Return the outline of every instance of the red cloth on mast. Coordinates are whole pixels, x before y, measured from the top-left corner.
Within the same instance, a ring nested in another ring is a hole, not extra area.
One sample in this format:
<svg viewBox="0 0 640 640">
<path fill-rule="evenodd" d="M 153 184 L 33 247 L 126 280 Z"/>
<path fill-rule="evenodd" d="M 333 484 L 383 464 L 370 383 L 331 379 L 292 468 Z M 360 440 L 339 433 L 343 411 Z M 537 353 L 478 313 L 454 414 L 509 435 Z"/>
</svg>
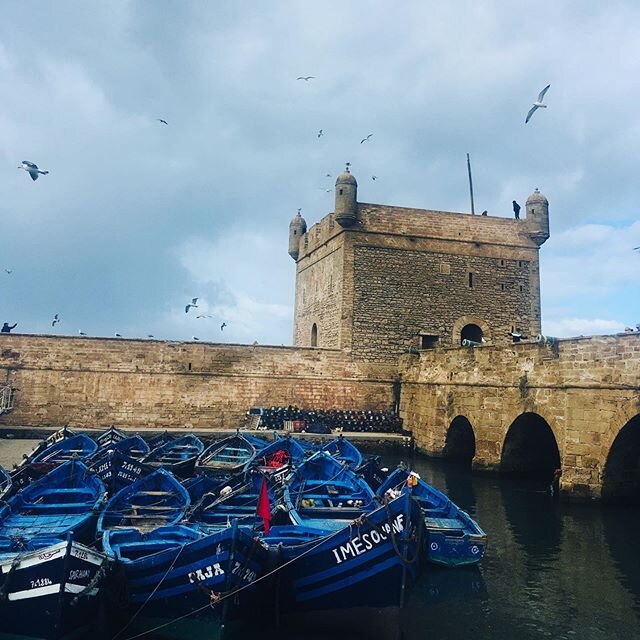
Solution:
<svg viewBox="0 0 640 640">
<path fill-rule="evenodd" d="M 263 476 L 257 507 L 257 515 L 261 517 L 263 521 L 265 534 L 268 535 L 270 530 L 271 512 L 269 499 L 266 479 Z"/>
</svg>

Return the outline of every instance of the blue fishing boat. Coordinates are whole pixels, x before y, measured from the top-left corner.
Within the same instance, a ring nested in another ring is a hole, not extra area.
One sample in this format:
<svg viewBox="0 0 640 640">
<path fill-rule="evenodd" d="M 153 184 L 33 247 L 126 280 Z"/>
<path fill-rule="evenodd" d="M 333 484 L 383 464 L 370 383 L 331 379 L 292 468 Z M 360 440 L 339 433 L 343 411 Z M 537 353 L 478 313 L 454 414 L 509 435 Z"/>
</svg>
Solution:
<svg viewBox="0 0 640 640">
<path fill-rule="evenodd" d="M 447 566 L 460 566 L 478 564 L 486 551 L 487 535 L 481 528 L 466 512 L 462 510 L 445 495 L 413 474 L 413 495 L 420 505 L 423 512 L 428 537 L 427 558 L 430 562 Z M 398 491 L 406 484 L 411 473 L 405 466 L 399 466 L 378 489 L 378 495 L 383 496 L 389 491 Z"/>
<path fill-rule="evenodd" d="M 284 501 L 292 519 L 295 524 L 313 527 L 326 531 L 334 531 L 342 528 L 365 513 L 377 507 L 374 493 L 362 477 L 355 474 L 327 452 L 321 450 L 309 458 L 292 472 L 284 491 Z"/>
<path fill-rule="evenodd" d="M 195 468 L 196 472 L 215 475 L 226 475 L 230 476 L 240 472 L 256 456 L 256 446 L 242 434 L 238 432 L 234 435 L 214 442 L 202 452 L 197 461 Z"/>
<path fill-rule="evenodd" d="M 128 595 L 126 616 L 135 630 L 142 630 L 157 623 L 158 619 L 171 620 L 182 615 L 197 614 L 222 619 L 231 606 L 238 607 L 244 594 L 241 589 L 249 585 L 264 573 L 267 562 L 267 548 L 248 531 L 234 524 L 212 535 L 205 535 L 189 527 L 179 525 L 163 527 L 144 533 L 134 529 L 106 531 L 103 540 L 104 551 L 115 560 L 114 581 L 123 586 Z"/>
<path fill-rule="evenodd" d="M 161 433 L 151 437 L 147 437 L 146 440 L 151 450 L 161 446 L 171 441 L 176 439 L 176 437 L 165 430 L 165 431 Z"/>
<path fill-rule="evenodd" d="M 318 611 L 357 607 L 402 606 L 408 589 L 419 573 L 425 540 L 423 517 L 418 503 L 412 499 L 409 491 L 405 490 L 396 498 L 359 516 L 335 531 L 330 526 L 324 531 L 320 528 L 321 522 L 316 520 L 315 526 L 283 527 L 274 526 L 263 539 L 277 555 L 281 567 L 278 571 L 279 605 L 281 613 Z"/>
<path fill-rule="evenodd" d="M 112 425 L 112 426 L 94 438 L 96 442 L 100 448 L 107 447 L 127 438 L 126 434 Z"/>
<path fill-rule="evenodd" d="M 101 479 L 104 484 L 109 496 L 113 496 L 123 488 L 130 485 L 137 480 L 153 472 L 154 468 L 145 464 L 125 453 L 116 447 L 98 454 L 91 459 L 89 469 Z"/>
<path fill-rule="evenodd" d="M 190 504 L 190 498 L 188 492 L 171 473 L 161 468 L 123 488 L 108 501 L 99 516 L 97 525 L 98 535 L 102 536 L 105 530 L 116 528 L 132 528 L 146 530 L 173 524 L 182 519 Z"/>
<path fill-rule="evenodd" d="M 1 465 L 0 468 L 0 501 L 7 497 L 11 491 L 13 484 L 11 476 Z"/>
<path fill-rule="evenodd" d="M 192 475 L 196 461 L 204 449 L 204 445 L 199 438 L 191 434 L 170 441 L 154 449 L 141 460 L 145 463 L 155 467 L 162 467 L 175 474 L 184 477 Z"/>
<path fill-rule="evenodd" d="M 101 445 L 99 449 L 93 457 L 92 461 L 102 458 L 110 451 L 117 451 L 122 453 L 131 458 L 138 460 L 143 458 L 150 453 L 151 449 L 145 440 L 138 434 Z"/>
<path fill-rule="evenodd" d="M 88 436 L 84 434 L 79 434 L 73 436 L 64 438 L 52 444 L 36 455 L 35 455 L 29 464 L 39 470 L 47 471 L 69 460 L 86 460 L 98 451 L 98 444 Z"/>
<path fill-rule="evenodd" d="M 336 459 L 346 464 L 352 469 L 358 468 L 363 463 L 363 457 L 359 450 L 347 439 L 340 435 L 339 437 L 323 446 L 321 450 L 327 452 Z"/>
<path fill-rule="evenodd" d="M 66 426 L 64 426 L 43 440 L 28 454 L 23 454 L 22 460 L 16 465 L 16 469 L 19 469 L 30 464 L 34 458 L 40 454 L 48 448 L 61 441 L 72 437 L 76 435 L 73 431 Z"/>
<path fill-rule="evenodd" d="M 191 525 L 206 533 L 212 533 L 227 528 L 236 519 L 241 526 L 256 531 L 263 529 L 263 521 L 257 512 L 258 502 L 263 480 L 265 476 L 259 473 L 250 473 L 246 480 L 241 477 L 219 489 L 216 487 L 205 493 L 193 507 L 186 521 Z M 267 481 L 267 492 L 270 504 L 274 509 L 279 502 L 271 483 Z M 291 522 L 285 514 L 287 524 Z"/>
<path fill-rule="evenodd" d="M 0 507 L 0 553 L 10 553 L 47 546 L 54 540 L 63 540 L 72 532 L 75 541 L 90 542 L 94 539 L 94 529 L 97 512 L 103 499 L 105 490 L 103 483 L 80 461 L 71 460 L 59 466 L 15 495 Z"/>
<path fill-rule="evenodd" d="M 99 601 L 99 594 L 107 572 L 107 556 L 73 540 L 56 541 L 35 550 L 23 550 L 18 553 L 0 553 L 0 628 L 3 633 L 22 638 L 29 637 L 56 640 L 73 634 L 77 637 L 90 637 L 90 627 L 95 625 Z"/>
<path fill-rule="evenodd" d="M 362 476 L 370 487 L 375 491 L 377 491 L 381 484 L 386 481 L 388 474 L 388 468 L 382 466 L 382 460 L 381 456 L 375 455 L 369 455 L 356 470 L 356 473 Z"/>
<path fill-rule="evenodd" d="M 280 475 L 291 469 L 296 467 L 304 461 L 306 456 L 306 451 L 295 438 L 288 437 L 275 440 L 261 449 L 254 457 L 245 464 L 244 469 L 245 474 L 254 468 L 264 474 L 273 475 Z"/>
</svg>

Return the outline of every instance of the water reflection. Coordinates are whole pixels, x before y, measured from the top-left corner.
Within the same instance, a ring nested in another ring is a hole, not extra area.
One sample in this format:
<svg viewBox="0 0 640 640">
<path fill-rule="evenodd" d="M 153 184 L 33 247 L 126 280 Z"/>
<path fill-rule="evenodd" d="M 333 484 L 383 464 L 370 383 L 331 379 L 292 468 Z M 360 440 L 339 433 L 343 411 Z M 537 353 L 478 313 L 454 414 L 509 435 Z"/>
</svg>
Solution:
<svg viewBox="0 0 640 640">
<path fill-rule="evenodd" d="M 474 515 L 489 536 L 488 552 L 479 567 L 448 569 L 428 565 L 412 590 L 405 609 L 352 609 L 286 620 L 277 629 L 272 621 L 245 621 L 242 626 L 229 626 L 223 640 L 235 640 L 258 637 L 262 640 L 464 640 L 472 637 L 477 640 L 538 640 L 543 637 L 558 640 L 588 640 L 640 638 L 640 509 L 602 508 L 592 504 L 578 505 L 555 501 L 547 494 L 545 485 L 532 485 L 515 478 L 504 480 L 495 475 L 473 474 L 463 467 L 442 461 L 416 457 L 412 466 L 430 483 L 449 494 L 460 506 Z M 215 630 L 191 624 L 183 637 L 194 640 L 216 638 Z M 385 464 L 392 468 L 402 459 L 409 463 L 412 458 L 406 450 L 381 451 Z"/>
</svg>

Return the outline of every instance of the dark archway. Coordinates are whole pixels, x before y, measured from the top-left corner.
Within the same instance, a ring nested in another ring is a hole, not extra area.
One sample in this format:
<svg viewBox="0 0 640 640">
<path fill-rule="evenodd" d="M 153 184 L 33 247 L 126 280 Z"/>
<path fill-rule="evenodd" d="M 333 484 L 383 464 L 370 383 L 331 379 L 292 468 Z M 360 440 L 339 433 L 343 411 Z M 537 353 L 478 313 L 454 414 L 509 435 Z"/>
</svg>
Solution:
<svg viewBox="0 0 640 640">
<path fill-rule="evenodd" d="M 317 326 L 315 323 L 312 325 L 311 334 L 311 346 L 313 347 L 317 347 L 318 337 L 318 331 Z"/>
<path fill-rule="evenodd" d="M 525 478 L 548 481 L 553 479 L 554 471 L 560 468 L 560 455 L 556 439 L 548 423 L 540 415 L 533 413 L 524 413 L 516 418 L 509 428 L 503 446 L 500 469 L 503 473 L 521 476 Z"/>
<path fill-rule="evenodd" d="M 475 437 L 472 426 L 468 419 L 463 416 L 458 416 L 452 421 L 447 433 L 443 456 L 449 460 L 470 465 L 475 455 Z"/>
<path fill-rule="evenodd" d="M 460 339 L 461 345 L 463 340 L 468 340 L 479 343 L 483 342 L 483 332 L 481 328 L 476 324 L 467 324 L 462 328 L 461 333 Z"/>
<path fill-rule="evenodd" d="M 608 454 L 603 474 L 602 497 L 603 501 L 640 504 L 640 415 L 637 415 L 625 424 L 616 437 Z"/>
</svg>

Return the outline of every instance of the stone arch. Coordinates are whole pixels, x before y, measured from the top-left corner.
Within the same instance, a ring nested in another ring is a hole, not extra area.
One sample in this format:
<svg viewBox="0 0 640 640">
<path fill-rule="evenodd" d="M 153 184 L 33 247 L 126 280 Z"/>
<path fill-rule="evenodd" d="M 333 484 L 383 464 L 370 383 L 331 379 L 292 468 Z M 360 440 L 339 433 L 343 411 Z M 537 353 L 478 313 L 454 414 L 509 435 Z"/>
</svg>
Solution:
<svg viewBox="0 0 640 640">
<path fill-rule="evenodd" d="M 476 448 L 475 435 L 470 421 L 464 416 L 458 415 L 452 421 L 447 431 L 445 444 L 443 452 L 443 457 L 453 461 L 470 465 L 475 455 Z"/>
<path fill-rule="evenodd" d="M 607 455 L 602 476 L 602 501 L 631 503 L 640 504 L 640 413 L 627 421 L 618 432 L 612 442 Z"/>
<path fill-rule="evenodd" d="M 561 468 L 561 457 L 555 434 L 547 421 L 537 413 L 526 412 L 516 417 L 508 429 L 503 442 L 500 465 L 500 472 L 510 474 L 547 481 L 551 481 L 555 470 Z"/>
<path fill-rule="evenodd" d="M 482 336 L 487 343 L 491 341 L 491 333 L 489 325 L 484 320 L 477 316 L 473 315 L 466 315 L 459 318 L 454 322 L 452 330 L 451 339 L 453 345 L 460 345 L 462 338 L 462 330 L 468 325 L 476 325 L 480 330 Z"/>
<path fill-rule="evenodd" d="M 313 323 L 311 330 L 311 347 L 317 347 L 318 345 L 318 331 L 317 324 Z"/>
</svg>

